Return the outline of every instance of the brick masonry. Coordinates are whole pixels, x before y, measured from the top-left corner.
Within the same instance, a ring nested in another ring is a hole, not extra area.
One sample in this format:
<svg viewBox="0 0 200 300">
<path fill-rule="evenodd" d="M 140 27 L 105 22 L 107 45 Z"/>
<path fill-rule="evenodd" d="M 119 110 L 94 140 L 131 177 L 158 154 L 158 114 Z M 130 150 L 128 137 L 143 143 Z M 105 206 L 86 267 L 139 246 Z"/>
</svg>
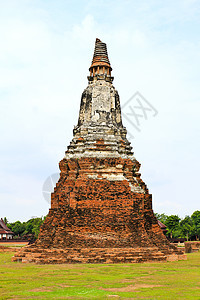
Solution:
<svg viewBox="0 0 200 300">
<path fill-rule="evenodd" d="M 198 252 L 200 251 L 200 241 L 187 241 L 189 242 L 185 242 L 185 253 L 189 253 Z"/>
<path fill-rule="evenodd" d="M 89 263 L 107 263 L 155 261 L 185 259 L 185 255 L 173 245 L 169 243 L 163 234 L 152 211 L 152 199 L 147 188 L 141 179 L 139 173 L 134 177 L 134 170 L 140 166 L 137 162 L 136 167 L 131 160 L 119 158 L 100 159 L 96 158 L 84 158 L 80 159 L 63 159 L 60 163 L 61 175 L 52 197 L 51 209 L 41 229 L 39 237 L 35 244 L 21 249 L 15 256 L 13 260 L 16 261 L 43 263 L 74 263 L 78 262 Z M 114 170 L 116 175 L 124 176 L 124 180 L 108 180 L 107 177 L 112 175 Z M 132 191 L 133 187 L 138 185 L 143 188 L 146 193 L 139 193 Z M 91 176 L 97 174 L 98 178 L 93 179 Z M 107 178 L 103 178 L 106 173 Z"/>
<path fill-rule="evenodd" d="M 13 257 L 13 261 L 44 263 L 110 263 L 156 261 L 186 259 L 185 254 L 169 243 L 163 234 L 154 215 L 152 208 L 152 197 L 140 176 L 139 170 L 140 165 L 133 155 L 132 148 L 126 137 L 126 130 L 122 123 L 119 96 L 112 83 L 111 68 L 107 55 L 107 46 L 97 38 L 95 48 L 95 52 L 88 79 L 89 84 L 82 94 L 78 124 L 74 129 L 74 135 L 64 158 L 59 165 L 61 171 L 59 180 L 52 195 L 50 211 L 40 231 L 39 237 L 34 244 L 23 248 Z"/>
</svg>

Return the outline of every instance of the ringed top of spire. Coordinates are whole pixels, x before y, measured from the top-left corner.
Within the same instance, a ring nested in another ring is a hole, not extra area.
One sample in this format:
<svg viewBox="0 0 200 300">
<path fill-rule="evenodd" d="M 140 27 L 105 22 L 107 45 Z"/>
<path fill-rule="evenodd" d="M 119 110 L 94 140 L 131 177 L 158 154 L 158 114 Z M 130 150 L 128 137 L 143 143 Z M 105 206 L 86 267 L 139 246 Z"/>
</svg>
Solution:
<svg viewBox="0 0 200 300">
<path fill-rule="evenodd" d="M 109 73 L 110 73 L 112 69 L 110 63 L 108 56 L 107 49 L 107 48 L 106 44 L 101 41 L 100 39 L 96 38 L 94 53 L 92 63 L 89 69 L 91 71 L 94 69 L 92 68 L 104 67 L 109 69 Z"/>
</svg>

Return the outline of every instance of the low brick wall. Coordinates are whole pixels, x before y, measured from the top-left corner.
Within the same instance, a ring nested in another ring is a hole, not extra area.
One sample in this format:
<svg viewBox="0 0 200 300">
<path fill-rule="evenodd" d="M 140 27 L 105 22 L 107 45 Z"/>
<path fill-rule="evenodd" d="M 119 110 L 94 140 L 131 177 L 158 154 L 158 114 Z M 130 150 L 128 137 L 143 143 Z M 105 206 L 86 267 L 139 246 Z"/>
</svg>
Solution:
<svg viewBox="0 0 200 300">
<path fill-rule="evenodd" d="M 187 241 L 189 242 L 185 242 L 185 253 L 191 253 L 200 251 L 200 241 Z"/>
</svg>

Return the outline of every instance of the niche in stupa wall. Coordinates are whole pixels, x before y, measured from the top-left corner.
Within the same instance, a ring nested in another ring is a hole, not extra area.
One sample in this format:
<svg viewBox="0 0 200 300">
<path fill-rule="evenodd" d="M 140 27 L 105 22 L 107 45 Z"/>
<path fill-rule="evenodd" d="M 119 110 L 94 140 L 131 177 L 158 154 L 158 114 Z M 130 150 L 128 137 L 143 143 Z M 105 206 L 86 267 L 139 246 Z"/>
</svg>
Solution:
<svg viewBox="0 0 200 300">
<path fill-rule="evenodd" d="M 90 122 L 91 118 L 92 102 L 92 95 L 91 91 L 88 91 L 86 94 L 85 104 L 84 113 L 84 122 L 86 123 Z"/>
<path fill-rule="evenodd" d="M 118 126 L 122 126 L 121 111 L 120 102 L 119 95 L 117 91 L 115 91 L 115 99 L 116 115 L 116 121 L 118 125 Z"/>
<path fill-rule="evenodd" d="M 110 87 L 106 86 L 96 86 L 93 88 L 92 97 L 92 118 L 94 115 L 94 119 L 97 120 L 98 118 L 97 114 L 98 114 L 99 111 L 110 112 L 111 108 L 111 100 Z"/>
</svg>

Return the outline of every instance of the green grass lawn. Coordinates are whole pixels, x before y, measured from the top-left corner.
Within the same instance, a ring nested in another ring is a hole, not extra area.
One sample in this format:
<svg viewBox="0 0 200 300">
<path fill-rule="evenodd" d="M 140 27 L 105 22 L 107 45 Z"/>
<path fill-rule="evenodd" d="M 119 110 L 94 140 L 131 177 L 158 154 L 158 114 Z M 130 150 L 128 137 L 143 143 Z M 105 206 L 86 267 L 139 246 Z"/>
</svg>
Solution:
<svg viewBox="0 0 200 300">
<path fill-rule="evenodd" d="M 111 264 L 107 265 L 99 264 L 89 264 L 42 265 L 15 263 L 11 262 L 12 252 L 0 253 L 0 299 L 174 299 L 172 300 L 181 299 L 200 299 L 200 252 L 196 253 L 188 254 L 188 260 L 184 261 L 160 263 L 119 264 Z"/>
<path fill-rule="evenodd" d="M 1 246 L 9 248 L 20 248 L 25 246 L 27 244 L 16 244 L 12 243 L 14 244 L 2 244 L 4 245 L 0 244 L 0 246 Z"/>
</svg>

